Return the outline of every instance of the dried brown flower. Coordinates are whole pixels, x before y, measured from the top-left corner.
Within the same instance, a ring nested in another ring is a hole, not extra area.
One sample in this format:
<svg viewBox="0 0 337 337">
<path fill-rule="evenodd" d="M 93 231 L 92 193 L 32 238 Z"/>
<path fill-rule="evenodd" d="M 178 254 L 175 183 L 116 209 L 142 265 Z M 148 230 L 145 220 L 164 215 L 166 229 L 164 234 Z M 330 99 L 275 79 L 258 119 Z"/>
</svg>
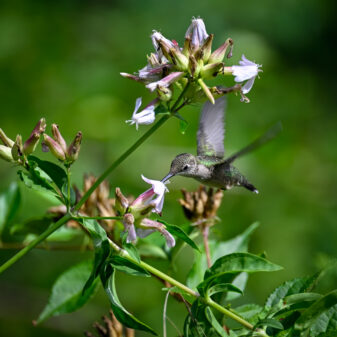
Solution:
<svg viewBox="0 0 337 337">
<path fill-rule="evenodd" d="M 217 211 L 221 204 L 222 199 L 223 195 L 223 191 L 219 189 L 217 190 L 209 187 L 207 191 L 206 186 L 200 185 L 197 191 L 192 192 L 188 192 L 184 189 L 182 189 L 183 198 L 178 201 L 182 205 L 184 213 L 187 219 L 197 224 L 207 223 L 208 226 L 213 225 L 216 218 Z"/>
<path fill-rule="evenodd" d="M 88 331 L 87 331 L 83 334 L 87 337 L 97 337 L 95 336 L 104 337 L 134 337 L 135 333 L 133 329 L 126 328 L 117 320 L 112 311 L 111 309 L 109 313 L 109 317 L 105 315 L 102 318 L 104 325 L 103 325 L 98 322 L 93 323 L 93 327 L 96 331 L 96 335 Z"/>
</svg>

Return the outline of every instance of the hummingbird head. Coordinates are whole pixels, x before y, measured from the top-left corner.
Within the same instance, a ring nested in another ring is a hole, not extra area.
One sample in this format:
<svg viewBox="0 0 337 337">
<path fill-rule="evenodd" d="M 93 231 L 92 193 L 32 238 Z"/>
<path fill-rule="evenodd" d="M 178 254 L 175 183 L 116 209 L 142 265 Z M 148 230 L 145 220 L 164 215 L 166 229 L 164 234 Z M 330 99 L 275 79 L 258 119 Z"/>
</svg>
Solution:
<svg viewBox="0 0 337 337">
<path fill-rule="evenodd" d="M 164 178 L 161 180 L 164 182 L 170 178 L 176 175 L 180 175 L 190 177 L 194 176 L 197 170 L 197 162 L 195 156 L 191 154 L 186 153 L 182 153 L 175 157 L 171 164 L 171 166 L 169 174 Z"/>
</svg>

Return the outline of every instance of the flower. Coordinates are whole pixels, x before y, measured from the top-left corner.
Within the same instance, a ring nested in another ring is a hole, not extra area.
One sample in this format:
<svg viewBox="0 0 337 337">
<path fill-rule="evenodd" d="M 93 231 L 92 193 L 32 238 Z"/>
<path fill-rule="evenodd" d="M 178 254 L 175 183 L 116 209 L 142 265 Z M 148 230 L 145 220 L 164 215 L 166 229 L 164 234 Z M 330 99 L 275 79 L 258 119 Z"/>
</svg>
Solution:
<svg viewBox="0 0 337 337">
<path fill-rule="evenodd" d="M 136 102 L 134 111 L 131 120 L 126 120 L 126 123 L 128 123 L 131 125 L 136 124 L 136 128 L 138 131 L 138 126 L 139 124 L 143 124 L 147 125 L 153 123 L 155 119 L 155 112 L 154 110 L 157 104 L 157 99 L 153 100 L 146 108 L 138 113 L 138 111 L 142 103 L 142 99 L 141 97 L 136 99 Z"/>
<path fill-rule="evenodd" d="M 191 24 L 188 28 L 185 34 L 185 38 L 187 38 L 191 39 L 191 45 L 193 49 L 196 49 L 203 44 L 208 37 L 208 35 L 206 31 L 205 25 L 202 19 L 198 18 L 198 19 L 193 18 Z"/>
<path fill-rule="evenodd" d="M 236 66 L 232 66 L 232 73 L 235 77 L 234 81 L 238 82 L 242 82 L 246 80 L 248 81 L 243 85 L 242 90 L 241 90 L 243 94 L 247 94 L 251 89 L 254 83 L 254 81 L 260 70 L 259 68 L 263 65 L 259 65 L 249 60 L 243 55 L 242 56 L 242 60 L 238 62 L 241 65 Z"/>
<path fill-rule="evenodd" d="M 143 206 L 153 205 L 154 207 L 153 211 L 157 213 L 161 213 L 163 206 L 164 200 L 164 196 L 165 192 L 169 192 L 166 186 L 162 181 L 154 180 L 149 179 L 141 175 L 142 179 L 146 182 L 152 185 L 152 188 L 149 189 L 143 193 L 136 199 L 135 199 L 131 205 L 132 208 L 137 208 L 137 210 L 140 206 L 145 207 Z M 156 199 L 153 195 L 157 195 Z"/>
<path fill-rule="evenodd" d="M 162 79 L 158 81 L 147 84 L 146 87 L 147 88 L 152 92 L 158 88 L 158 87 L 162 87 L 166 88 L 170 86 L 173 83 L 181 78 L 184 74 L 183 72 L 173 72 L 171 73 Z"/>
<path fill-rule="evenodd" d="M 163 224 L 159 222 L 145 218 L 145 219 L 142 220 L 141 225 L 140 223 L 141 228 L 137 229 L 137 235 L 140 237 L 145 237 L 152 233 L 152 232 L 157 231 L 163 235 L 165 237 L 166 243 L 169 248 L 174 247 L 176 242 L 175 241 L 174 237 L 166 230 L 166 226 Z"/>
<path fill-rule="evenodd" d="M 175 47 L 175 44 L 171 41 L 166 38 L 160 33 L 154 30 L 151 36 L 151 38 L 154 48 L 157 53 L 159 61 L 163 62 L 161 63 L 166 63 L 167 59 L 166 58 L 166 54 L 167 56 L 170 50 L 170 49 Z"/>
</svg>

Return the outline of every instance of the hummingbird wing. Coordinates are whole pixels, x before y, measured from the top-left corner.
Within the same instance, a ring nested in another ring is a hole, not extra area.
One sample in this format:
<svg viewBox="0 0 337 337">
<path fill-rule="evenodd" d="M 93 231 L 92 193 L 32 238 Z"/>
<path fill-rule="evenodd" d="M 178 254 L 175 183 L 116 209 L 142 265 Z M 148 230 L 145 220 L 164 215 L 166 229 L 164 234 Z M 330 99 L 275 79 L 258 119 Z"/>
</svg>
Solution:
<svg viewBox="0 0 337 337">
<path fill-rule="evenodd" d="M 282 123 L 278 122 L 269 129 L 261 136 L 244 148 L 223 161 L 223 163 L 225 163 L 229 164 L 239 157 L 256 149 L 263 145 L 269 141 L 276 137 L 276 136 L 282 129 Z"/>
<path fill-rule="evenodd" d="M 217 157 L 219 161 L 219 159 L 223 159 L 224 155 L 224 119 L 226 103 L 226 98 L 223 96 L 215 101 L 215 104 L 208 102 L 205 103 L 202 109 L 201 114 L 197 136 L 197 155 L 203 157 Z"/>
</svg>

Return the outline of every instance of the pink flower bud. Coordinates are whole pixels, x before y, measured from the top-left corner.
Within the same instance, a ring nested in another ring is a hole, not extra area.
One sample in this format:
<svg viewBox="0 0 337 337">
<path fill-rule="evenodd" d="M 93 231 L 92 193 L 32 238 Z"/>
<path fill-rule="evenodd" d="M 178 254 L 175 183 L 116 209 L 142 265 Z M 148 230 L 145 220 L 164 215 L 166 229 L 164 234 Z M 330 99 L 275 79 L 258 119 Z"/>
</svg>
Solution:
<svg viewBox="0 0 337 337">
<path fill-rule="evenodd" d="M 44 139 L 43 146 L 47 146 L 52 154 L 58 159 L 61 161 L 65 161 L 66 157 L 65 153 L 62 148 L 56 141 L 46 134 L 43 134 Z"/>
<path fill-rule="evenodd" d="M 67 146 L 66 142 L 62 136 L 59 130 L 59 129 L 58 125 L 54 124 L 52 124 L 52 130 L 53 136 L 55 141 L 59 143 L 59 144 L 62 148 L 65 153 L 67 150 Z"/>
<path fill-rule="evenodd" d="M 67 152 L 67 158 L 69 161 L 71 163 L 77 160 L 79 154 L 82 137 L 82 132 L 79 131 L 76 135 L 73 141 L 69 146 Z"/>
</svg>

